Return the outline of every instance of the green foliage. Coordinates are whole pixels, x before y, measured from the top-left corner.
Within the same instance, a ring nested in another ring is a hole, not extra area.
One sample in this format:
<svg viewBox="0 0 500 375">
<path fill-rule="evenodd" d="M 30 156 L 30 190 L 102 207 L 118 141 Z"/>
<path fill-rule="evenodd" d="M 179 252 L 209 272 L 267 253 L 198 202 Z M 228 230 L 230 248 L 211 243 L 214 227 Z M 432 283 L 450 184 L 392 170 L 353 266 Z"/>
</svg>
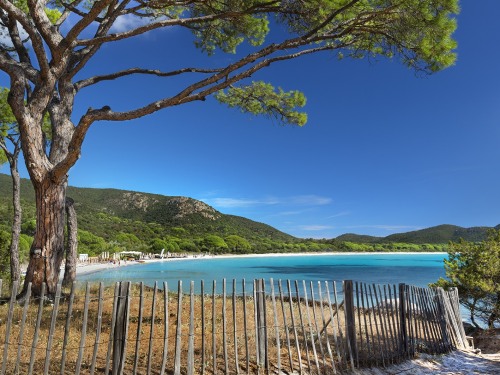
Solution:
<svg viewBox="0 0 500 375">
<path fill-rule="evenodd" d="M 10 136 L 17 137 L 18 135 L 17 121 L 14 115 L 10 106 L 7 101 L 10 90 L 4 87 L 0 87 L 0 142 L 3 142 L 5 145 L 5 137 Z M 51 127 L 50 116 L 46 113 L 43 119 L 42 129 L 44 133 L 47 140 L 50 140 L 52 132 Z M 2 163 L 2 158 L 6 158 L 3 151 L 0 147 L 0 166 Z"/>
<path fill-rule="evenodd" d="M 6 136 L 9 129 L 10 125 L 16 122 L 16 120 L 9 105 L 7 101 L 9 90 L 2 87 L 0 90 L 0 136 L 2 137 Z"/>
<path fill-rule="evenodd" d="M 338 246 L 341 251 L 364 252 L 429 252 L 427 251 L 436 252 L 441 252 L 446 251 L 447 247 L 445 245 L 437 244 L 424 244 L 406 243 L 398 242 L 376 243 L 361 243 L 346 241 L 342 241 Z"/>
<path fill-rule="evenodd" d="M 33 241 L 33 237 L 23 234 L 20 235 L 19 244 L 19 260 L 21 264 L 23 263 L 27 263 L 27 262 L 29 258 L 29 252 Z"/>
<path fill-rule="evenodd" d="M 9 259 L 10 261 L 9 248 L 11 239 L 11 235 L 8 231 L 0 229 L 0 279 L 10 279 L 10 269 L 9 264 L 10 266 Z"/>
<path fill-rule="evenodd" d="M 450 241 L 457 242 L 462 238 L 474 242 L 481 241 L 487 238 L 488 227 L 479 227 L 465 228 L 453 225 L 439 225 L 433 227 L 409 232 L 393 234 L 385 237 L 379 237 L 351 234 L 345 234 L 338 237 L 336 240 L 360 243 L 408 243 L 419 244 L 425 247 L 429 244 L 433 244 L 432 248 L 429 245 L 429 250 L 438 250 L 437 248 L 433 249 L 433 247 L 439 247 L 446 250 L 447 245 Z"/>
<path fill-rule="evenodd" d="M 166 249 L 168 247 L 168 243 L 164 240 L 156 238 L 151 242 L 150 248 L 151 247 L 152 252 L 157 254 L 161 253 L 162 249 Z"/>
<path fill-rule="evenodd" d="M 230 0 L 228 1 L 211 1 L 197 2 L 193 9 L 193 16 L 197 17 L 218 15 L 223 12 L 231 11 L 235 13 L 241 11 L 241 15 L 237 17 L 215 19 L 209 23 L 204 22 L 197 25 L 193 28 L 193 32 L 196 38 L 195 45 L 202 50 L 212 55 L 217 48 L 226 53 L 236 53 L 236 47 L 246 40 L 253 46 L 257 46 L 263 43 L 265 37 L 269 31 L 269 22 L 265 14 L 253 14 L 250 10 L 260 1 L 252 0 Z M 245 10 L 249 10 L 245 15 Z"/>
<path fill-rule="evenodd" d="M 253 82 L 249 85 L 238 87 L 231 87 L 226 91 L 220 91 L 216 96 L 217 100 L 228 105 L 230 107 L 239 107 L 242 112 L 257 115 L 264 115 L 270 118 L 273 118 L 284 124 L 290 124 L 302 126 L 307 122 L 307 114 L 296 111 L 295 108 L 302 107 L 307 103 L 305 97 L 300 91 L 292 91 L 286 92 L 280 88 L 276 91 L 272 85 L 260 81 Z"/>
<path fill-rule="evenodd" d="M 218 253 L 218 252 L 222 252 L 223 250 L 227 250 L 228 246 L 224 240 L 224 239 L 216 235 L 208 235 L 203 239 L 202 244 L 204 248 L 205 249 Z"/>
<path fill-rule="evenodd" d="M 78 228 L 78 253 L 83 254 L 89 254 L 89 256 L 96 256 L 100 255 L 104 251 L 106 251 L 108 246 L 105 240 L 101 237 L 95 235 L 87 231 Z"/>
<path fill-rule="evenodd" d="M 36 220 L 34 219 L 30 219 L 21 224 L 21 229 L 22 233 L 27 235 L 32 236 L 35 234 L 36 228 Z"/>
<path fill-rule="evenodd" d="M 141 242 L 139 239 L 136 235 L 132 233 L 128 233 L 120 232 L 115 236 L 114 240 L 127 251 L 136 251 L 141 244 Z"/>
<path fill-rule="evenodd" d="M 487 239 L 479 243 L 475 243 L 462 240 L 457 243 L 451 243 L 448 252 L 448 259 L 444 261 L 447 279 L 440 278 L 434 285 L 446 288 L 457 287 L 461 298 L 460 302 L 470 311 L 471 320 L 477 327 L 476 318 L 487 324 L 489 328 L 493 328 L 495 324 L 500 322 L 500 231 L 491 230 Z"/>
<path fill-rule="evenodd" d="M 226 243 L 229 250 L 234 253 L 245 253 L 251 250 L 251 245 L 246 239 L 241 237 L 237 235 L 230 235 L 225 238 L 225 243 Z"/>
</svg>

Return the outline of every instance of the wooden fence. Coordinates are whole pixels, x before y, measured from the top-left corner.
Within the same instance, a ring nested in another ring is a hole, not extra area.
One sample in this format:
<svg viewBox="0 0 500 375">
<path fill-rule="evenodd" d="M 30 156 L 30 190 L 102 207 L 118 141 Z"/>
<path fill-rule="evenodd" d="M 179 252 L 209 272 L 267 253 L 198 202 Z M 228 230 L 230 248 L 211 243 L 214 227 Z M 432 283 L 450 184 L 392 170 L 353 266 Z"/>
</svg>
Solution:
<svg viewBox="0 0 500 375">
<path fill-rule="evenodd" d="M 20 303 L 16 302 L 17 285 L 13 285 L 10 296 L 0 308 L 0 339 L 4 337 L 0 374 L 212 374 L 239 374 L 278 373 L 329 374 L 341 373 L 368 366 L 385 366 L 414 357 L 416 353 L 444 353 L 467 346 L 459 309 L 457 292 L 415 287 L 407 285 L 377 285 L 349 281 L 335 282 L 274 281 L 269 280 L 213 282 L 207 287 L 202 281 L 196 290 L 193 281 L 185 292 L 181 280 L 172 292 L 166 282 L 149 287 L 120 281 L 113 287 L 104 287 L 102 283 L 80 285 L 74 284 L 70 290 L 58 290 L 49 300 L 46 296 L 28 299 Z"/>
</svg>

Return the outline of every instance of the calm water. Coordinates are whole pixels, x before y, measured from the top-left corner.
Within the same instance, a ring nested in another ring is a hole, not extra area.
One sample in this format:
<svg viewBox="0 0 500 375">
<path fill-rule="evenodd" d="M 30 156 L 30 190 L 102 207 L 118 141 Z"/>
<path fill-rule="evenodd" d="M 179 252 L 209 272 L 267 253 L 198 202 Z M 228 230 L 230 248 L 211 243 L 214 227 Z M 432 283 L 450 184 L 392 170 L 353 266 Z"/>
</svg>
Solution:
<svg viewBox="0 0 500 375">
<path fill-rule="evenodd" d="M 248 283 L 259 278 L 279 280 L 320 281 L 324 280 L 333 281 L 351 280 L 369 283 L 386 284 L 405 283 L 418 286 L 427 286 L 427 284 L 445 276 L 443 261 L 447 254 L 443 253 L 423 254 L 405 254 L 392 253 L 388 254 L 338 254 L 291 256 L 287 255 L 266 257 L 216 258 L 206 258 L 175 261 L 161 261 L 110 269 L 78 277 L 78 281 L 102 281 L 107 284 L 121 280 L 128 280 L 134 282 L 143 281 L 146 285 L 153 286 L 155 281 L 162 283 L 167 280 L 170 289 L 177 288 L 177 281 L 182 279 L 185 291 L 189 289 L 189 281 L 195 281 L 195 288 L 199 293 L 200 280 L 204 280 L 206 291 L 211 290 L 212 281 L 216 280 L 219 288 L 224 277 L 230 285 L 233 279 L 237 279 L 239 285 L 242 279 L 246 279 Z"/>
</svg>

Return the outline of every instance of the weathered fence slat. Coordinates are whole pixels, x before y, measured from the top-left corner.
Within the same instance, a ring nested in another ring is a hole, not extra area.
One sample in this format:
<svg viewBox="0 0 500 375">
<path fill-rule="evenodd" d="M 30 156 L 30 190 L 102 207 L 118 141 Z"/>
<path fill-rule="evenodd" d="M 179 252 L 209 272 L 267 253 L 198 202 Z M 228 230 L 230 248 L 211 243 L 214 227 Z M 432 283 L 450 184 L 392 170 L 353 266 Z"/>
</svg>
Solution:
<svg viewBox="0 0 500 375">
<path fill-rule="evenodd" d="M 136 335 L 136 340 L 135 351 L 133 371 L 133 375 L 137 375 L 137 370 L 139 359 L 140 346 L 142 331 L 143 310 L 144 304 L 144 283 L 141 281 L 139 284 L 140 292 L 139 301 L 138 314 L 138 319 Z"/>
<path fill-rule="evenodd" d="M 182 280 L 178 280 L 178 302 L 177 306 L 178 308 L 177 312 L 176 335 L 175 352 L 174 375 L 180 375 L 181 367 L 181 358 L 182 346 L 181 348 L 182 340 L 182 318 L 181 320 L 182 312 L 182 300 L 183 296 L 182 287 Z"/>
<path fill-rule="evenodd" d="M 307 290 L 305 280 L 302 281 L 303 285 L 303 288 L 305 304 L 306 315 L 310 338 L 312 351 L 313 351 L 313 355 L 315 363 L 317 370 L 318 373 L 321 373 L 321 371 L 318 358 L 316 349 L 315 342 L 313 327 L 309 309 L 309 304 L 307 296 Z"/>
<path fill-rule="evenodd" d="M 233 337 L 234 345 L 235 367 L 236 374 L 240 374 L 239 362 L 238 349 L 237 326 L 236 303 L 237 305 L 236 290 L 236 279 L 233 279 L 232 284 L 232 304 L 233 332 L 234 336 Z"/>
<path fill-rule="evenodd" d="M 253 280 L 253 287 L 252 292 L 253 290 L 254 320 L 255 341 L 256 351 L 256 363 L 258 367 L 258 372 L 260 373 L 261 368 L 260 367 L 259 346 L 259 335 L 258 320 L 258 316 L 257 309 L 258 311 L 257 298 L 257 291 L 258 287 L 257 284 L 257 280 Z"/>
<path fill-rule="evenodd" d="M 223 354 L 225 373 L 226 374 L 229 372 L 228 363 L 227 338 L 227 328 L 226 305 L 226 280 L 225 277 L 222 281 L 222 312 L 223 334 Z"/>
<path fill-rule="evenodd" d="M 353 289 L 353 285 L 352 280 L 343 280 L 344 302 L 344 310 L 346 326 L 346 342 L 352 369 L 355 370 L 355 363 L 357 359 L 355 357 L 357 353 L 356 341 L 355 322 L 354 308 Z"/>
<path fill-rule="evenodd" d="M 328 281 L 325 281 L 325 290 L 326 292 L 329 309 L 330 315 L 330 321 L 332 325 L 332 328 L 334 339 L 336 351 L 339 366 L 342 367 L 342 358 L 341 349 L 337 333 L 339 323 L 338 320 L 338 310 L 334 311 L 333 313 L 332 303 L 330 295 L 330 289 L 329 291 Z M 334 321 L 334 320 L 336 315 L 337 324 L 337 328 Z"/>
<path fill-rule="evenodd" d="M 361 306 L 363 313 L 363 318 L 365 335 L 366 347 L 366 355 L 365 364 L 368 365 L 370 357 L 371 358 L 373 358 L 371 351 L 370 338 L 369 329 L 371 329 L 371 324 L 369 328 L 369 326 L 367 322 L 367 306 L 365 306 L 365 295 L 364 284 L 360 282 L 359 287 L 359 291 L 361 295 Z M 370 336 L 373 337 L 373 331 Z M 359 309 L 359 304 L 358 307 Z"/>
<path fill-rule="evenodd" d="M 287 346 L 287 350 L 289 362 L 289 367 L 291 372 L 293 372 L 293 365 L 291 348 L 290 344 L 289 329 L 287 321 L 286 312 L 284 305 L 284 302 L 282 286 L 281 280 L 278 280 L 278 285 L 280 300 L 280 304 L 282 312 L 283 320 L 283 328 L 285 332 L 286 342 Z"/>
<path fill-rule="evenodd" d="M 435 343 L 436 349 L 439 345 L 439 343 L 442 343 L 442 346 L 445 352 L 452 350 L 452 345 L 448 333 L 448 324 L 446 312 L 444 305 L 444 302 L 438 288 L 437 290 L 427 290 L 423 291 L 428 295 L 433 295 L 429 299 L 434 307 L 433 312 L 435 321 L 440 323 L 441 330 L 439 330 L 442 339 Z"/>
<path fill-rule="evenodd" d="M 459 301 L 458 292 L 457 288 L 452 288 L 446 292 L 447 299 L 449 302 L 450 310 L 451 308 L 450 314 L 452 314 L 452 318 L 458 329 L 456 332 L 457 337 L 459 337 L 460 342 L 462 346 L 462 349 L 468 349 L 469 347 L 468 341 L 466 335 L 461 319 L 459 308 Z"/>
<path fill-rule="evenodd" d="M 242 287 L 243 309 L 243 318 L 244 330 L 245 346 L 246 360 L 246 364 L 247 374 L 250 374 L 250 361 L 249 344 L 248 339 L 247 318 L 247 303 L 246 290 L 245 279 L 242 279 Z"/>
<path fill-rule="evenodd" d="M 393 326 L 395 334 L 394 341 L 395 339 L 396 354 L 398 361 L 405 360 L 401 353 L 400 348 L 400 334 L 399 330 L 400 326 L 399 319 L 399 307 L 398 298 L 396 284 L 392 284 L 392 293 L 391 290 L 391 285 L 388 285 L 389 297 L 393 303 L 391 303 L 391 307 L 393 323 Z"/>
<path fill-rule="evenodd" d="M 389 353 L 392 364 L 395 362 L 394 354 L 396 351 L 396 347 L 394 341 L 392 326 L 390 316 L 389 306 L 391 302 L 388 298 L 387 294 L 386 285 L 383 285 L 383 294 L 382 289 L 380 285 L 378 286 L 379 293 L 381 297 L 382 307 L 382 312 L 386 329 L 385 331 L 387 336 L 388 346 L 390 351 Z M 383 298 L 383 303 L 382 301 Z"/>
<path fill-rule="evenodd" d="M 406 321 L 407 317 L 406 310 L 406 291 L 405 284 L 401 283 L 399 285 L 399 325 L 400 339 L 399 350 L 403 358 L 408 358 L 409 353 L 408 348 L 408 335 Z"/>
<path fill-rule="evenodd" d="M 61 294 L 61 285 L 59 282 L 56 287 L 56 292 L 51 316 L 51 320 L 48 337 L 47 342 L 46 353 L 44 367 L 44 375 L 48 375 L 49 371 L 53 339 L 56 324 L 59 305 Z M 17 293 L 13 293 L 14 296 Z M 17 290 L 17 285 L 16 288 Z"/>
<path fill-rule="evenodd" d="M 187 371 L 188 375 L 194 375 L 194 303 L 195 305 L 194 296 L 194 281 L 190 281 L 190 302 L 189 325 L 189 329 L 188 348 L 187 367 Z M 151 338 L 153 333 L 151 330 Z M 150 350 L 152 348 L 150 344 Z M 149 375 L 149 370 L 147 374 Z M 149 355 L 151 355 L 151 351 Z"/>
<path fill-rule="evenodd" d="M 276 304 L 274 284 L 274 280 L 270 277 L 270 288 L 272 305 L 274 321 L 274 328 L 276 339 L 277 361 L 276 363 L 277 367 L 277 373 L 280 374 L 281 372 L 281 350 L 280 335 L 278 325 L 278 320 Z"/>
<path fill-rule="evenodd" d="M 373 315 L 374 325 L 375 325 L 378 344 L 380 356 L 382 360 L 382 366 L 385 367 L 387 362 L 386 361 L 386 357 L 383 353 L 387 353 L 387 349 L 385 345 L 385 342 L 382 331 L 382 327 L 379 328 L 379 324 L 377 323 L 377 319 L 376 312 L 380 313 L 379 312 L 378 302 L 378 298 L 376 294 L 376 291 L 373 285 L 368 285 L 368 289 L 369 291 L 371 304 L 372 308 L 371 308 Z M 378 321 L 381 321 L 379 313 L 379 317 Z M 375 296 L 375 304 L 373 298 Z"/>
<path fill-rule="evenodd" d="M 105 374 L 109 374 L 109 370 L 111 354 L 114 341 L 114 329 L 116 322 L 116 315 L 117 309 L 120 290 L 120 282 L 116 282 L 114 291 L 113 300 L 113 308 L 112 313 L 110 335 L 108 343 L 108 348 L 106 357 L 105 370 Z"/>
<path fill-rule="evenodd" d="M 380 285 L 374 285 L 378 293 L 380 300 L 377 300 L 377 308 L 379 313 L 380 318 L 380 322 L 382 329 L 385 345 L 388 361 L 390 363 L 394 363 L 392 352 L 391 339 L 389 331 L 388 323 L 387 318 L 387 313 L 386 309 L 387 303 L 381 290 Z M 377 299 L 377 293 L 375 298 Z"/>
<path fill-rule="evenodd" d="M 436 344 L 436 340 L 435 331 L 433 330 L 434 326 L 429 319 L 430 317 L 433 323 L 435 316 L 432 307 L 432 303 L 428 295 L 424 293 L 421 288 L 415 288 L 416 292 L 417 299 L 419 302 L 419 320 L 422 324 L 425 337 L 426 345 L 432 347 L 431 353 L 434 354 L 438 352 Z"/>
<path fill-rule="evenodd" d="M 217 374 L 217 362 L 216 341 L 216 282 L 217 281 L 213 280 L 212 291 L 212 345 L 213 367 L 213 374 Z"/>
<path fill-rule="evenodd" d="M 293 329 L 294 338 L 296 351 L 297 353 L 299 368 L 299 373 L 303 373 L 303 368 L 300 348 L 295 318 L 294 313 L 293 302 L 291 288 L 290 280 L 287 280 L 287 288 L 289 303 L 291 321 Z M 297 300 L 297 304 L 300 304 L 299 300 Z"/>
<path fill-rule="evenodd" d="M 303 340 L 305 351 L 306 361 L 307 359 L 308 372 L 311 372 L 311 366 L 309 352 L 307 337 L 306 329 L 305 328 L 303 319 L 302 308 L 301 309 L 302 304 L 297 280 L 295 280 L 294 284 L 298 307 L 299 316 L 301 332 L 303 339 Z"/>
<path fill-rule="evenodd" d="M 309 284 L 310 285 L 311 299 L 312 304 L 313 324 L 313 328 L 315 328 L 316 336 L 319 346 L 322 358 L 323 370 L 324 373 L 326 370 L 326 357 L 321 338 L 316 309 L 315 293 L 314 288 L 312 280 Z"/>
<path fill-rule="evenodd" d="M 326 346 L 327 350 L 331 363 L 334 375 L 336 372 L 335 360 L 334 360 L 330 344 L 330 341 L 328 337 L 328 333 L 326 319 L 324 313 L 324 308 L 323 303 L 325 302 L 324 300 L 320 281 L 318 281 L 318 294 L 319 304 L 321 319 L 323 326 L 324 327 L 322 331 L 324 332 Z M 321 331 L 319 335 L 321 338 Z"/>
<path fill-rule="evenodd" d="M 20 330 L 18 340 L 18 347 L 15 365 L 14 374 L 19 374 L 19 369 L 21 357 L 21 353 L 23 341 L 25 325 L 28 310 L 31 296 L 31 287 L 33 283 L 29 282 L 27 287 L 25 299 L 23 309 L 22 315 L 22 319 L 20 325 Z"/>
<path fill-rule="evenodd" d="M 337 291 L 337 286 L 336 281 L 333 281 L 332 284 L 334 300 L 335 305 L 336 309 L 337 327 L 338 327 L 339 339 L 341 343 L 340 347 L 343 353 L 343 364 L 344 362 L 346 368 L 349 366 L 348 361 L 349 356 L 348 352 L 347 345 L 344 339 L 344 335 L 342 331 L 340 320 L 340 308 L 342 305 L 345 310 L 345 300 L 343 301 L 339 304 L 338 300 Z M 344 329 L 346 328 L 344 325 Z"/>
<path fill-rule="evenodd" d="M 406 304 L 406 309 L 408 316 L 407 323 L 408 321 L 409 335 L 410 339 L 409 341 L 411 348 L 410 350 L 413 357 L 417 348 L 416 344 L 417 336 L 417 328 L 415 324 L 416 323 L 415 319 L 414 308 L 415 305 L 413 301 L 413 288 L 410 286 L 406 286 L 407 298 L 405 302 Z"/>
<path fill-rule="evenodd" d="M 206 360 L 205 356 L 206 348 L 206 338 L 205 311 L 205 299 L 204 280 L 201 280 L 200 286 L 201 300 L 201 321 L 202 329 L 201 340 L 202 344 L 201 351 L 201 359 L 202 367 L 201 369 L 202 375 L 205 374 L 206 368 Z"/>
<path fill-rule="evenodd" d="M 156 299 L 158 288 L 157 282 L 155 281 L 153 292 L 152 300 L 151 313 L 151 321 L 149 339 L 148 355 L 147 362 L 147 375 L 151 375 L 151 363 L 153 344 L 154 329 L 155 321 L 156 303 Z"/>
<path fill-rule="evenodd" d="M 89 304 L 90 298 L 90 285 L 87 281 L 86 285 L 85 298 L 84 306 L 82 327 L 81 332 L 81 336 L 78 355 L 76 366 L 75 375 L 79 375 L 82 361 L 85 344 L 87 327 L 88 311 Z"/>
<path fill-rule="evenodd" d="M 361 315 L 361 311 L 359 297 L 360 294 L 359 283 L 355 281 L 354 285 L 356 297 L 356 309 L 358 317 L 357 321 L 359 326 L 359 349 L 357 349 L 356 360 L 357 360 L 356 364 L 359 369 L 360 366 L 360 361 L 359 359 L 360 355 L 363 351 L 364 346 L 363 341 L 363 333 Z M 355 328 L 356 330 L 356 325 Z"/>
<path fill-rule="evenodd" d="M 28 375 L 32 375 L 34 363 L 35 357 L 37 344 L 38 342 L 38 338 L 42 316 L 43 310 L 43 305 L 45 297 L 46 285 L 45 283 L 42 283 L 41 293 L 39 298 L 39 302 L 37 318 L 35 328 L 32 344 L 29 367 Z"/>
<path fill-rule="evenodd" d="M 97 324 L 96 330 L 96 334 L 92 359 L 90 371 L 90 374 L 93 375 L 95 370 L 98 350 L 98 346 L 100 342 L 100 338 L 102 323 L 103 300 L 104 300 L 103 296 L 104 292 L 104 287 L 102 282 L 99 283 L 98 301 Z"/>
<path fill-rule="evenodd" d="M 164 340 L 162 361 L 160 371 L 160 375 L 164 375 L 168 357 L 169 325 L 169 311 L 168 288 L 168 282 L 164 281 L 163 285 L 164 307 L 164 330 L 163 334 Z"/>
<path fill-rule="evenodd" d="M 113 361 L 112 374 L 115 375 L 122 374 L 126 356 L 127 337 L 128 333 L 129 313 L 130 303 L 129 303 L 131 283 L 123 281 L 120 283 L 118 300 L 114 330 L 113 353 Z"/>
<path fill-rule="evenodd" d="M 268 347 L 267 328 L 266 315 L 265 282 L 264 279 L 260 279 L 255 281 L 256 285 L 256 299 L 255 303 L 256 309 L 256 322 L 257 340 L 258 362 L 259 369 L 263 368 L 267 370 L 269 369 L 269 359 L 267 351 Z"/>
<path fill-rule="evenodd" d="M 1 375 L 5 375 L 8 354 L 8 350 L 10 337 L 10 332 L 13 314 L 14 307 L 15 305 L 18 286 L 18 281 L 14 281 L 12 286 L 12 290 L 9 305 L 7 321 L 6 328 L 4 344 L 3 358 L 1 370 Z"/>
<path fill-rule="evenodd" d="M 441 297 L 444 302 L 444 305 L 448 322 L 450 323 L 450 335 L 453 339 L 455 347 L 462 349 L 466 349 L 466 344 L 462 340 L 462 335 L 457 323 L 454 310 L 450 301 L 449 295 L 441 288 L 438 288 L 439 292 L 441 293 Z"/>
</svg>

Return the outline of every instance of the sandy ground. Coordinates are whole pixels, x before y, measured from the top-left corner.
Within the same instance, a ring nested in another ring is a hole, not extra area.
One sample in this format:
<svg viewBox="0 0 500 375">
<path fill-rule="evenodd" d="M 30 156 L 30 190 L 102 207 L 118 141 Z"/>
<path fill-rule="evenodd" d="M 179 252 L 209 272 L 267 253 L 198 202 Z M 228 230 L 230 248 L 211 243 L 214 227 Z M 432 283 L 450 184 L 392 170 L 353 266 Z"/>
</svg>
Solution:
<svg viewBox="0 0 500 375">
<path fill-rule="evenodd" d="M 374 368 L 370 369 L 358 370 L 355 374 L 366 375 L 381 375 L 385 374 L 394 375 L 451 375 L 473 375 L 471 374 L 491 375 L 500 374 L 500 352 L 495 354 L 476 354 L 469 352 L 457 350 L 450 354 L 437 356 L 431 356 L 422 354 L 419 358 L 397 365 L 390 366 L 384 369 Z"/>
</svg>

